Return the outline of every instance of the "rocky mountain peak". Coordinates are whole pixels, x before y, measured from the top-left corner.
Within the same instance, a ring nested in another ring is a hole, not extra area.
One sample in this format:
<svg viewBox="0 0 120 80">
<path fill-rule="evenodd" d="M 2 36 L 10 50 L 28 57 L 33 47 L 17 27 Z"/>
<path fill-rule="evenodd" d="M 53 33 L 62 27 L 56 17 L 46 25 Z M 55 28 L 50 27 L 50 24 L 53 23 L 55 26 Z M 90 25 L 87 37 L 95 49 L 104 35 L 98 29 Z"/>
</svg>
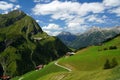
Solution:
<svg viewBox="0 0 120 80">
<path fill-rule="evenodd" d="M 66 31 L 62 31 L 59 35 L 71 35 L 71 33 Z"/>
</svg>

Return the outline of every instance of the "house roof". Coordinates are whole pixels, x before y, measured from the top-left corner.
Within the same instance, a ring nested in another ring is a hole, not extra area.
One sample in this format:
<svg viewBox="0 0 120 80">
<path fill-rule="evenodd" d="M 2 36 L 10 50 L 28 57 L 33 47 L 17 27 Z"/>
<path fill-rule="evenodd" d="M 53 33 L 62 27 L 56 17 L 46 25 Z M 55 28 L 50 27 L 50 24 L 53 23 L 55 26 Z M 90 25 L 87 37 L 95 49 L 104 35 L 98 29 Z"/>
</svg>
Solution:
<svg viewBox="0 0 120 80">
<path fill-rule="evenodd" d="M 76 54 L 73 52 L 67 52 L 67 54 Z"/>
</svg>

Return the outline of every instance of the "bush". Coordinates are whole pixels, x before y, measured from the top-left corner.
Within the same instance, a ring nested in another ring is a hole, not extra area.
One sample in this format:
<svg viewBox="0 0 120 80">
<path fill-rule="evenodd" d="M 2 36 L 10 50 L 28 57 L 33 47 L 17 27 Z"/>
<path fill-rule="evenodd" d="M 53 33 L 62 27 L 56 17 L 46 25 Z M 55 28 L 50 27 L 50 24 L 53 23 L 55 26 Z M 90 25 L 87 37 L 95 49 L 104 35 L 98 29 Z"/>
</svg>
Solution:
<svg viewBox="0 0 120 80">
<path fill-rule="evenodd" d="M 115 59 L 117 58 L 113 58 L 111 64 L 111 68 L 113 68 L 117 66 L 118 64 L 117 60 Z"/>
<path fill-rule="evenodd" d="M 105 50 L 109 50 L 106 48 L 102 49 Z"/>
<path fill-rule="evenodd" d="M 110 69 L 116 67 L 118 64 L 117 60 L 115 59 L 117 58 L 113 58 L 110 64 L 110 61 L 107 59 L 104 65 L 104 69 Z"/>
<path fill-rule="evenodd" d="M 109 60 L 107 59 L 104 65 L 104 69 L 110 69 L 111 68 Z"/>
<path fill-rule="evenodd" d="M 110 51 L 112 49 L 117 49 L 117 47 L 115 46 L 111 46 L 109 47 Z"/>
</svg>

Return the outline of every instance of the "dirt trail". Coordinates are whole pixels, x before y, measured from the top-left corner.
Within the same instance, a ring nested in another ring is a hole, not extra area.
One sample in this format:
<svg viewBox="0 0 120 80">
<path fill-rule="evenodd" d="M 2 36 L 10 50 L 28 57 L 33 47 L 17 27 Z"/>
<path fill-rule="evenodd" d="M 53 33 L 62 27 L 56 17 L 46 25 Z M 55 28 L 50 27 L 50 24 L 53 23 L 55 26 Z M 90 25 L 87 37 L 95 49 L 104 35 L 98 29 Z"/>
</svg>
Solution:
<svg viewBox="0 0 120 80">
<path fill-rule="evenodd" d="M 69 72 L 73 71 L 71 69 L 66 67 L 59 64 L 58 65 L 58 60 L 57 62 L 56 60 L 55 65 L 65 69 L 69 71 Z"/>
</svg>

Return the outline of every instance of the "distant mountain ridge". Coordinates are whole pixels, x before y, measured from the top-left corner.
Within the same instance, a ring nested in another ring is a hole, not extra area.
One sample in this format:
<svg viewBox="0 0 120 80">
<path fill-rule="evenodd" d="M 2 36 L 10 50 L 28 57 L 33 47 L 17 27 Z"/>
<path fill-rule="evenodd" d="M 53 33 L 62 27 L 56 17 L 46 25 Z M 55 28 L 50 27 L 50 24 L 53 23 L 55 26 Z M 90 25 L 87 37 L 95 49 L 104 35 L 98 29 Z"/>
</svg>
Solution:
<svg viewBox="0 0 120 80">
<path fill-rule="evenodd" d="M 20 10 L 15 10 L 11 12 L 10 12 L 7 14 L 1 14 L 0 17 L 0 76 L 4 75 L 8 75 L 12 77 L 14 76 L 21 75 L 29 71 L 34 70 L 37 65 L 42 64 L 46 64 L 64 55 L 66 52 L 71 51 L 71 50 L 64 45 L 58 38 L 50 36 L 47 33 L 43 32 L 43 31 L 33 18 L 30 17 Z"/>
<path fill-rule="evenodd" d="M 64 44 L 68 45 L 77 38 L 77 36 L 69 32 L 62 31 L 61 33 L 57 35 L 58 38 L 62 40 Z"/>
<path fill-rule="evenodd" d="M 69 41 L 70 42 L 66 44 L 65 42 L 68 42 L 66 41 L 70 39 L 68 37 L 64 35 L 63 37 L 59 37 L 67 46 L 77 49 L 85 47 L 92 45 L 96 45 L 101 44 L 101 43 L 109 38 L 111 38 L 115 36 L 120 33 L 120 27 L 119 26 L 117 27 L 107 28 L 93 27 L 87 31 L 81 34 L 77 35 L 75 35 L 75 37 L 73 41 Z M 69 37 L 71 37 L 70 34 Z M 67 39 L 63 39 L 66 38 L 67 38 Z"/>
</svg>

